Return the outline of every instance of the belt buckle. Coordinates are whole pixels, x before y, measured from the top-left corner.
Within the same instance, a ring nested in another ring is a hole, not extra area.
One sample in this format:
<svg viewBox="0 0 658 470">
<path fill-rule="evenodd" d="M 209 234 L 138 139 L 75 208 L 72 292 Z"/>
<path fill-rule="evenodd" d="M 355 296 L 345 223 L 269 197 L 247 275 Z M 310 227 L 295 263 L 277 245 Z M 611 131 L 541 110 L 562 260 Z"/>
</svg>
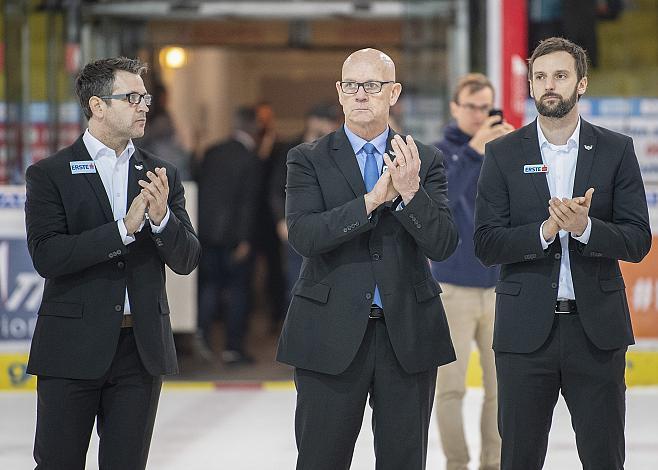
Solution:
<svg viewBox="0 0 658 470">
<path fill-rule="evenodd" d="M 374 306 L 370 308 L 369 317 L 367 318 L 372 319 L 383 319 L 384 317 L 383 311 L 382 307 Z"/>
</svg>

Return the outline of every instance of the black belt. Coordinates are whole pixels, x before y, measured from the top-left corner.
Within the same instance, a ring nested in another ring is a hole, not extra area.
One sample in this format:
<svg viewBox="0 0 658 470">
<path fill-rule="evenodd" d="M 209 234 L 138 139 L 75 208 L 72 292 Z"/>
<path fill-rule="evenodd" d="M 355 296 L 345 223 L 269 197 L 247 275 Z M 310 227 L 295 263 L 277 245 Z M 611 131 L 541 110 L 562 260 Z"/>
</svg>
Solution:
<svg viewBox="0 0 658 470">
<path fill-rule="evenodd" d="M 578 312 L 576 302 L 575 300 L 556 300 L 555 314 L 577 314 Z"/>
<path fill-rule="evenodd" d="M 382 308 L 376 305 L 372 305 L 370 309 L 369 318 L 370 319 L 384 319 L 384 312 Z"/>
</svg>

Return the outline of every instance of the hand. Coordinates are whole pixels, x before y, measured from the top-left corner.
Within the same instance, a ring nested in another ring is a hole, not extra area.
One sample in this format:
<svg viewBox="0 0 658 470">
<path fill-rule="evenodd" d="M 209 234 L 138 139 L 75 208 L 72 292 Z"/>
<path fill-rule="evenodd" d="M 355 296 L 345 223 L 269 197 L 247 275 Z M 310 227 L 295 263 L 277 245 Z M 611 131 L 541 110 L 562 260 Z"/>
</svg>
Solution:
<svg viewBox="0 0 658 470">
<path fill-rule="evenodd" d="M 276 231 L 281 241 L 286 242 L 288 241 L 288 232 L 287 225 L 285 219 L 280 219 L 276 224 Z"/>
<path fill-rule="evenodd" d="M 148 215 L 150 220 L 156 225 L 160 225 L 167 212 L 167 206 L 169 187 L 165 168 L 156 168 L 154 173 L 148 170 L 147 175 L 151 182 L 148 183 L 143 180 L 137 181 L 142 188 L 141 192 L 148 204 Z"/>
<path fill-rule="evenodd" d="M 250 252 L 250 245 L 248 241 L 244 241 L 239 243 L 237 247 L 232 251 L 231 257 L 234 262 L 238 263 L 246 259 Z"/>
<path fill-rule="evenodd" d="M 415 195 L 419 188 L 420 179 L 419 175 L 420 169 L 420 162 L 419 153 L 416 144 L 411 136 L 407 136 L 406 142 L 397 134 L 393 139 L 391 145 L 396 155 L 396 159 L 392 162 L 388 156 L 384 154 L 384 161 L 388 168 L 388 172 L 391 176 L 394 188 L 402 197 L 404 203 L 408 204 Z"/>
<path fill-rule="evenodd" d="M 123 220 L 128 234 L 131 236 L 138 231 L 145 219 L 145 215 L 147 208 L 147 202 L 145 197 L 140 192 L 133 200 L 126 215 Z"/>
<path fill-rule="evenodd" d="M 387 171 L 382 174 L 373 188 L 369 193 L 365 194 L 364 199 L 366 206 L 366 210 L 368 215 L 374 211 L 378 207 L 387 201 L 390 201 L 396 198 L 399 194 L 393 185 L 389 171 Z M 385 153 L 384 156 L 385 162 L 388 157 Z"/>
<path fill-rule="evenodd" d="M 579 197 L 571 199 L 565 198 L 561 200 L 558 198 L 552 198 L 549 202 L 549 211 L 551 218 L 559 225 L 560 229 L 566 230 L 576 236 L 581 236 L 587 227 L 588 223 L 588 214 L 591 203 L 592 196 L 594 192 L 594 188 L 589 188 L 586 192 L 584 197 Z"/>
<path fill-rule="evenodd" d="M 482 155 L 484 155 L 485 149 L 485 144 L 497 138 L 507 134 L 513 131 L 515 127 L 504 121 L 498 125 L 493 125 L 500 121 L 500 116 L 489 116 L 484 122 L 478 131 L 474 134 L 469 143 L 469 145 L 477 152 Z"/>
<path fill-rule="evenodd" d="M 557 234 L 559 232 L 560 228 L 556 221 L 550 216 L 545 222 L 542 227 L 542 236 L 546 242 L 553 239 Z"/>
</svg>

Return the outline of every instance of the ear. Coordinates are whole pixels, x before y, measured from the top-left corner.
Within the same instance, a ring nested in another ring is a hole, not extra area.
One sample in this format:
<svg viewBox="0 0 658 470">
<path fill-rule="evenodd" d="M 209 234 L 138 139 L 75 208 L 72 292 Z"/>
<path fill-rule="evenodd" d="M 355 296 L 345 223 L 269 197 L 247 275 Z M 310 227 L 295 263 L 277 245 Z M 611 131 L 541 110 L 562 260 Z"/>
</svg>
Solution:
<svg viewBox="0 0 658 470">
<path fill-rule="evenodd" d="M 530 97 L 534 98 L 534 94 L 532 85 L 532 81 L 530 80 L 528 80 L 529 88 L 529 93 Z"/>
<path fill-rule="evenodd" d="M 342 101 L 343 94 L 340 85 L 340 81 L 337 81 L 336 84 L 336 88 L 338 96 L 339 101 L 341 104 L 342 105 L 343 103 L 343 99 Z"/>
<path fill-rule="evenodd" d="M 582 78 L 578 84 L 577 89 L 578 95 L 581 96 L 585 94 L 587 87 L 588 83 L 588 79 L 586 76 Z"/>
<path fill-rule="evenodd" d="M 459 105 L 453 101 L 451 100 L 449 104 L 450 104 L 450 110 L 452 118 L 455 119 L 457 118 L 456 114 L 457 114 L 459 107 Z"/>
<path fill-rule="evenodd" d="M 393 84 L 391 94 L 389 101 L 389 105 L 391 106 L 395 105 L 398 100 L 402 90 L 402 84 L 397 82 Z"/>
<path fill-rule="evenodd" d="M 89 100 L 89 106 L 91 110 L 92 116 L 98 118 L 102 118 L 105 110 L 108 104 L 100 98 L 96 96 L 92 96 Z"/>
</svg>

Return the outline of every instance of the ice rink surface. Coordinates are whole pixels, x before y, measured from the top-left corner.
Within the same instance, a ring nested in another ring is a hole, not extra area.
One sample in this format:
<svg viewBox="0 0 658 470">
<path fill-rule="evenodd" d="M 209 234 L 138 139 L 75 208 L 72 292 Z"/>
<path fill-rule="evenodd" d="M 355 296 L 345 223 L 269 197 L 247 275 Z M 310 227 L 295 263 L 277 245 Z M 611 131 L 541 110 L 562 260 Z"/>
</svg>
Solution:
<svg viewBox="0 0 658 470">
<path fill-rule="evenodd" d="M 294 470 L 296 455 L 293 427 L 295 390 L 221 389 L 217 390 L 165 389 L 161 397 L 148 466 L 148 470 Z M 35 467 L 31 456 L 35 418 L 35 392 L 0 392 L 0 470 L 27 470 Z M 627 396 L 626 447 L 626 470 L 656 470 L 658 466 L 658 387 L 629 389 Z M 576 470 L 582 468 L 578 459 L 573 432 L 565 404 L 561 399 L 556 408 L 550 438 L 548 454 L 544 470 Z M 469 389 L 465 402 L 465 420 L 471 448 L 471 470 L 477 469 L 477 458 L 479 445 L 478 418 L 482 392 L 478 389 Z M 369 407 L 367 408 L 351 468 L 355 470 L 374 469 Z M 439 442 L 436 421 L 432 420 L 427 469 L 444 470 L 444 461 Z M 88 455 L 87 469 L 96 469 L 97 438 L 95 432 Z"/>
</svg>

